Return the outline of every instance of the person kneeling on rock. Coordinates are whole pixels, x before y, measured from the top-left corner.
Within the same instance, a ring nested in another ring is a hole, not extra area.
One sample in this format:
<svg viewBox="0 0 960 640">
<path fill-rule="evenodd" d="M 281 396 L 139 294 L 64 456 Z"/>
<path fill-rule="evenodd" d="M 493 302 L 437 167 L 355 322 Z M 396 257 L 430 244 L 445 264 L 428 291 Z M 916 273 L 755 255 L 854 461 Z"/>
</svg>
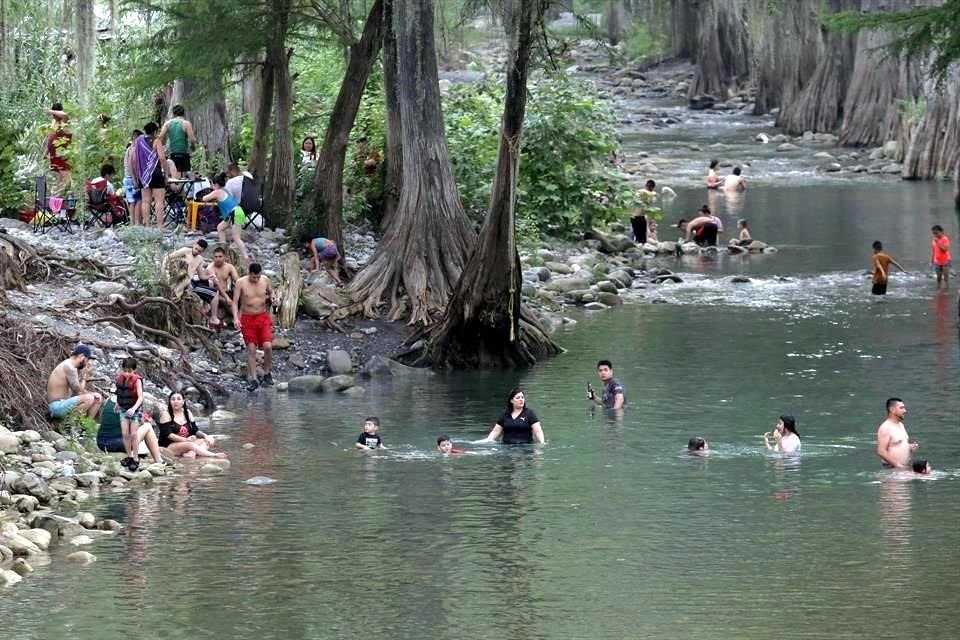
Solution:
<svg viewBox="0 0 960 640">
<path fill-rule="evenodd" d="M 165 447 L 174 456 L 192 459 L 203 457 L 226 458 L 227 454 L 220 452 L 215 453 L 208 451 L 215 443 L 213 438 L 199 430 L 192 414 L 186 407 L 183 395 L 178 392 L 172 392 L 168 398 L 167 406 L 160 415 L 159 425 L 160 433 L 160 446 Z"/>
<path fill-rule="evenodd" d="M 699 211 L 699 216 L 688 222 L 684 219 L 680 219 L 677 226 L 684 235 L 684 241 L 689 242 L 692 238 L 695 243 L 700 246 L 716 246 L 719 232 L 720 230 L 716 222 L 716 218 L 712 216 L 709 207 L 703 205 Z"/>
</svg>

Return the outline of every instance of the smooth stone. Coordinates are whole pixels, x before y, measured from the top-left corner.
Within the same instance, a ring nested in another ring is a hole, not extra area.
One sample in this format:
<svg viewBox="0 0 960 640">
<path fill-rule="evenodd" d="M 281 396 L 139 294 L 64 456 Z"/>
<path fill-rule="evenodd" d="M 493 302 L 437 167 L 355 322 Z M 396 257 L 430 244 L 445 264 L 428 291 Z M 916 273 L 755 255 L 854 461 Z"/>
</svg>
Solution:
<svg viewBox="0 0 960 640">
<path fill-rule="evenodd" d="M 161 462 L 159 463 L 153 463 L 147 466 L 146 469 L 152 476 L 162 476 L 166 475 L 167 471 L 166 465 Z"/>
<path fill-rule="evenodd" d="M 291 353 L 287 361 L 292 365 L 300 369 L 306 368 L 306 363 L 305 359 L 303 355 L 299 353 Z"/>
<path fill-rule="evenodd" d="M 335 375 L 346 374 L 353 372 L 353 365 L 350 356 L 346 351 L 339 349 L 332 349 L 327 351 L 326 360 L 328 370 Z"/>
<path fill-rule="evenodd" d="M 76 460 L 79 457 L 77 453 L 73 451 L 65 450 L 67 451 L 58 451 L 54 457 L 58 461 L 64 462 Z"/>
<path fill-rule="evenodd" d="M 324 391 L 323 384 L 325 377 L 317 375 L 306 375 L 295 377 L 288 381 L 287 386 L 288 391 L 292 393 L 315 393 Z"/>
<path fill-rule="evenodd" d="M 41 441 L 43 439 L 42 435 L 38 432 L 34 430 L 26 430 L 18 432 L 17 431 L 19 440 L 23 444 L 27 444 Z"/>
<path fill-rule="evenodd" d="M 276 390 L 279 392 L 288 392 L 289 388 L 289 386 L 288 382 L 280 382 L 276 383 Z"/>
<path fill-rule="evenodd" d="M 735 276 L 731 278 L 730 282 L 738 284 L 747 283 L 751 283 L 751 278 L 744 276 Z"/>
<path fill-rule="evenodd" d="M 545 262 L 544 266 L 549 272 L 564 275 L 569 275 L 573 273 L 573 270 L 571 266 L 563 263 L 549 261 L 551 262 Z"/>
<path fill-rule="evenodd" d="M 79 512 L 77 517 L 78 521 L 78 524 L 87 529 L 94 529 L 96 522 L 95 517 L 92 513 L 88 512 Z"/>
<path fill-rule="evenodd" d="M 335 375 L 328 378 L 323 381 L 323 390 L 329 392 L 339 392 L 354 386 L 355 382 L 354 377 L 347 375 Z"/>
<path fill-rule="evenodd" d="M 789 143 L 784 143 L 779 145 L 776 149 L 777 152 L 786 152 L 798 150 L 801 148 L 795 144 Z"/>
<path fill-rule="evenodd" d="M 365 391 L 364 387 L 360 386 L 353 386 L 341 392 L 346 396 L 351 397 L 359 397 L 364 395 Z"/>
<path fill-rule="evenodd" d="M 200 467 L 200 472 L 208 475 L 219 474 L 223 472 L 223 468 L 215 464 L 207 463 Z"/>
<path fill-rule="evenodd" d="M 34 555 L 40 553 L 41 549 L 33 542 L 27 538 L 17 533 L 9 533 L 5 534 L 0 534 L 0 545 L 7 547 L 17 556 L 26 555 Z"/>
<path fill-rule="evenodd" d="M 821 159 L 830 160 L 834 159 L 834 155 L 824 151 L 814 153 L 813 158 L 817 159 Z"/>
<path fill-rule="evenodd" d="M 656 252 L 666 254 L 673 254 L 676 252 L 677 244 L 675 241 L 660 241 L 656 246 Z"/>
<path fill-rule="evenodd" d="M 13 485 L 17 479 L 19 479 L 21 474 L 12 470 L 7 470 L 5 471 L 0 471 L 0 489 L 12 489 Z"/>
<path fill-rule="evenodd" d="M 363 373 L 368 376 L 377 375 L 408 376 L 433 376 L 434 372 L 428 369 L 422 368 L 411 367 L 391 359 L 377 355 L 370 358 L 363 367 Z"/>
<path fill-rule="evenodd" d="M 26 473 L 22 475 L 13 483 L 12 488 L 18 493 L 32 495 L 44 502 L 50 498 L 50 489 L 46 482 L 34 473 Z"/>
<path fill-rule="evenodd" d="M 78 506 L 77 502 L 66 497 L 65 499 L 61 500 L 58 507 L 58 513 L 63 516 L 70 517 L 76 516 L 78 512 Z"/>
<path fill-rule="evenodd" d="M 902 165 L 897 163 L 892 163 L 883 166 L 881 170 L 884 174 L 898 174 L 902 173 Z"/>
<path fill-rule="evenodd" d="M 829 172 L 831 173 L 836 172 L 840 172 L 842 169 L 842 165 L 834 162 L 821 166 L 820 169 L 825 172 Z"/>
<path fill-rule="evenodd" d="M 10 562 L 14 557 L 12 550 L 8 547 L 4 545 L 0 544 L 0 563 Z"/>
<path fill-rule="evenodd" d="M 11 433 L 0 433 L 0 452 L 7 454 L 17 453 L 20 443 L 19 438 Z"/>
<path fill-rule="evenodd" d="M 272 484 L 277 481 L 272 478 L 264 476 L 255 476 L 250 478 L 245 481 L 245 484 L 253 486 L 262 486 Z"/>
<path fill-rule="evenodd" d="M 7 587 L 12 586 L 22 581 L 23 577 L 11 569 L 0 569 L 0 586 Z"/>
<path fill-rule="evenodd" d="M 533 269 L 537 278 L 541 282 L 546 282 L 550 280 L 551 276 L 551 272 L 549 268 L 544 266 L 540 267 L 537 267 Z"/>
<path fill-rule="evenodd" d="M 590 285 L 588 281 L 580 277 L 568 277 L 570 278 L 556 279 L 552 281 L 547 285 L 547 289 L 561 293 L 565 293 L 576 290 L 589 288 Z"/>
<path fill-rule="evenodd" d="M 216 409 L 210 416 L 210 421 L 225 420 L 231 420 L 236 419 L 237 415 L 232 412 L 222 409 Z"/>
<path fill-rule="evenodd" d="M 97 281 L 88 286 L 88 289 L 100 296 L 105 297 L 116 294 L 122 294 L 126 292 L 126 286 L 122 283 L 110 281 Z"/>
<path fill-rule="evenodd" d="M 86 487 L 94 487 L 98 486 L 101 480 L 105 479 L 105 474 L 99 471 L 91 471 L 88 472 L 77 474 L 73 476 L 79 486 Z"/>
<path fill-rule="evenodd" d="M 597 289 L 602 292 L 607 292 L 611 293 L 616 294 L 618 289 L 617 285 L 608 280 L 604 280 L 597 283 Z"/>
<path fill-rule="evenodd" d="M 88 535 L 80 535 L 73 538 L 69 541 L 69 544 L 75 546 L 83 546 L 93 544 L 95 540 Z"/>
<path fill-rule="evenodd" d="M 248 450 L 255 448 L 255 444 L 251 443 L 247 442 L 249 443 L 244 443 L 242 446 L 243 449 Z"/>
<path fill-rule="evenodd" d="M 120 523 L 115 520 L 111 519 L 105 519 L 98 522 L 96 527 L 98 530 L 109 531 L 113 531 L 115 532 L 120 531 L 124 528 Z"/>
<path fill-rule="evenodd" d="M 619 295 L 612 293 L 602 291 L 597 294 L 597 300 L 605 305 L 610 306 L 617 306 L 623 304 L 623 302 Z"/>
<path fill-rule="evenodd" d="M 765 250 L 769 246 L 764 242 L 757 240 L 755 240 L 749 244 L 747 248 L 752 252 Z"/>
<path fill-rule="evenodd" d="M 584 309 L 591 311 L 600 311 L 605 310 L 609 308 L 608 306 L 599 302 L 590 302 L 585 305 Z"/>
<path fill-rule="evenodd" d="M 282 350 L 289 349 L 291 345 L 289 339 L 282 337 L 275 337 L 271 342 L 272 348 L 275 350 Z"/>
<path fill-rule="evenodd" d="M 11 566 L 11 570 L 21 576 L 26 576 L 34 571 L 33 567 L 23 558 L 17 558 Z"/>
<path fill-rule="evenodd" d="M 97 560 L 96 556 L 86 551 L 77 551 L 67 555 L 65 560 L 78 564 L 85 565 L 93 563 Z"/>
</svg>

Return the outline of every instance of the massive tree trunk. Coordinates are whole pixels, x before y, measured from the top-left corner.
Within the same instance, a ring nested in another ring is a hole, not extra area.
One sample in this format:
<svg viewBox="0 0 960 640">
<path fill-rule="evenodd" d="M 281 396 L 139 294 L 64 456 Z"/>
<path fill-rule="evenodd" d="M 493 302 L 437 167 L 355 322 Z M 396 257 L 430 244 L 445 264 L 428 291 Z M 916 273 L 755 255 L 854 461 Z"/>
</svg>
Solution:
<svg viewBox="0 0 960 640">
<path fill-rule="evenodd" d="M 287 49 L 285 44 L 288 33 L 291 0 L 272 0 L 272 12 L 273 34 L 267 45 L 267 64 L 273 68 L 275 103 L 274 135 L 270 161 L 269 175 L 266 180 L 265 203 L 268 225 L 273 226 L 287 226 L 295 197 L 295 172 L 293 155 L 292 126 L 293 89 L 290 71 L 290 57 L 293 51 Z"/>
<path fill-rule="evenodd" d="M 925 110 L 913 129 L 907 145 L 903 165 L 903 177 L 910 179 L 929 179 L 949 176 L 955 170 L 960 159 L 960 63 L 951 68 L 944 83 L 941 87 L 932 79 L 927 80 L 924 87 Z"/>
<path fill-rule="evenodd" d="M 744 10 L 741 0 L 711 0 L 698 7 L 698 31 L 697 68 L 689 90 L 689 96 L 711 95 L 724 101 L 737 92 L 740 84 L 748 81 L 750 73 L 751 51 Z"/>
<path fill-rule="evenodd" d="M 351 285 L 350 292 L 368 315 L 376 315 L 385 304 L 388 317 L 395 319 L 405 316 L 407 309 L 400 296 L 404 294 L 409 298 L 409 323 L 428 325 L 445 309 L 453 286 L 459 279 L 474 237 L 457 191 L 444 132 L 438 82 L 438 74 L 434 35 L 433 0 L 407 0 L 393 4 L 394 26 L 397 39 L 403 154 L 403 182 L 397 211 L 372 260 Z"/>
<path fill-rule="evenodd" d="M 479 239 L 447 308 L 443 321 L 431 332 L 426 351 L 417 363 L 459 368 L 524 367 L 533 365 L 538 358 L 558 353 L 560 349 L 545 333 L 530 310 L 521 304 L 521 267 L 515 241 L 515 216 L 522 130 L 526 101 L 526 86 L 532 38 L 532 23 L 539 18 L 538 2 L 520 0 L 518 15 L 508 22 L 514 26 L 507 70 L 507 85 L 497 165 L 493 183 L 490 206 Z"/>
<path fill-rule="evenodd" d="M 699 39 L 698 24 L 696 7 L 688 0 L 671 0 L 671 41 L 673 56 L 683 58 L 695 58 Z"/>
<path fill-rule="evenodd" d="M 393 28 L 393 0 L 384 0 L 383 56 L 386 126 L 385 134 L 386 142 L 384 161 L 381 165 L 384 179 L 383 200 L 383 208 L 379 229 L 384 230 L 388 228 L 396 211 L 402 184 L 402 158 L 401 119 L 399 98 L 396 38 Z"/>
<path fill-rule="evenodd" d="M 247 170 L 259 176 L 265 175 L 267 167 L 267 150 L 271 142 L 270 129 L 274 89 L 274 70 L 271 64 L 266 62 L 253 74 L 259 74 L 259 78 L 256 82 L 259 86 L 259 91 L 256 95 L 257 104 L 254 119 L 254 136 Z"/>
<path fill-rule="evenodd" d="M 78 89 L 81 100 L 84 104 L 88 104 L 90 95 L 89 91 L 91 82 L 96 73 L 96 29 L 93 0 L 76 0 L 75 8 L 76 12 L 75 18 L 76 32 Z"/>
<path fill-rule="evenodd" d="M 312 218 L 300 226 L 313 233 L 320 232 L 339 245 L 343 245 L 342 221 L 344 164 L 349 139 L 372 66 L 379 52 L 383 39 L 383 0 L 376 0 L 370 10 L 360 40 L 348 46 L 349 55 L 346 71 L 335 103 L 331 113 L 323 144 L 320 150 L 311 193 L 307 199 L 304 209 Z"/>
<path fill-rule="evenodd" d="M 187 118 L 193 125 L 195 134 L 206 155 L 206 160 L 211 160 L 215 157 L 220 157 L 229 162 L 230 157 L 226 105 L 222 82 L 218 79 L 212 78 L 207 82 L 185 79 L 175 81 L 169 101 L 165 106 L 168 119 L 172 114 L 172 106 L 179 104 L 184 105 L 187 111 Z M 195 95 L 200 92 L 202 86 L 204 92 L 200 102 L 196 102 Z M 215 87 L 212 91 L 209 87 Z"/>
<path fill-rule="evenodd" d="M 884 48 L 893 39 L 889 33 L 882 31 L 864 31 L 857 35 L 856 60 L 846 97 L 843 121 L 840 133 L 840 144 L 852 146 L 871 146 L 898 139 L 904 124 L 901 111 L 901 102 L 915 100 L 920 94 L 922 82 L 919 70 L 919 61 L 892 54 Z M 867 12 L 911 9 L 915 4 L 914 0 L 862 0 L 860 9 Z"/>
<path fill-rule="evenodd" d="M 627 28 L 626 21 L 626 13 L 623 0 L 607 0 L 605 14 L 606 26 L 608 40 L 610 45 L 615 46 L 619 44 L 623 39 Z"/>
</svg>

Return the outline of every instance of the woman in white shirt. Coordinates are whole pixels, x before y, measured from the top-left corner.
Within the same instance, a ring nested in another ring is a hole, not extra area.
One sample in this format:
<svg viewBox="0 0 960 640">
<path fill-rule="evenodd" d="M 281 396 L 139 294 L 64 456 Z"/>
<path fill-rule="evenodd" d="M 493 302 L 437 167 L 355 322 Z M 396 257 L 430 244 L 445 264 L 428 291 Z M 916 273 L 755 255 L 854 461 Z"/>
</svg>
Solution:
<svg viewBox="0 0 960 640">
<path fill-rule="evenodd" d="M 789 415 L 781 415 L 774 431 L 763 434 L 764 442 L 768 450 L 776 451 L 780 453 L 799 453 L 801 446 L 801 442 L 796 429 L 796 421 L 794 417 Z M 772 446 L 769 440 L 771 435 L 775 438 L 775 442 Z"/>
</svg>

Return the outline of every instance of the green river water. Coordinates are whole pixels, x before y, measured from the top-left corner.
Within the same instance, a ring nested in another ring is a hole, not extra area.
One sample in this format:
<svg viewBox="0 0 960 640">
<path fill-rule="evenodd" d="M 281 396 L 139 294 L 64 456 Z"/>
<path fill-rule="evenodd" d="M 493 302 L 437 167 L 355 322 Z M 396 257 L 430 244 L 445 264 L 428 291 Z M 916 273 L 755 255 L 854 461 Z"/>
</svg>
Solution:
<svg viewBox="0 0 960 640">
<path fill-rule="evenodd" d="M 187 475 L 136 493 L 102 496 L 95 510 L 128 525 L 121 534 L 97 540 L 97 563 L 78 569 L 56 559 L 0 598 L 3 639 L 156 637 L 172 639 L 341 638 L 395 639 L 496 638 L 957 638 L 960 447 L 958 440 L 956 289 L 938 296 L 928 275 L 929 226 L 938 221 L 957 239 L 957 221 L 947 184 L 823 180 L 809 185 L 754 185 L 741 203 L 714 202 L 730 229 L 739 215 L 750 217 L 754 236 L 781 248 L 775 255 L 662 261 L 686 279 L 610 311 L 590 315 L 567 310 L 579 324 L 556 335 L 568 352 L 526 372 L 427 376 L 370 383 L 365 398 L 289 396 L 272 392 L 230 406 L 239 417 L 211 429 L 226 436 L 234 466 L 221 477 Z M 882 470 L 873 449 L 876 427 L 891 394 L 905 398 L 908 430 L 938 472 L 923 480 Z M 469 444 L 487 432 L 513 384 L 520 384 L 542 420 L 549 444 L 541 450 Z M 629 407 L 621 418 L 590 410 L 583 391 L 601 357 L 610 357 L 627 389 Z M 882 239 L 913 275 L 894 275 L 886 301 L 872 300 L 866 273 L 872 240 Z M 804 454 L 791 460 L 765 453 L 760 436 L 782 412 L 796 414 Z M 389 451 L 363 455 L 351 449 L 365 415 L 378 414 Z M 679 190 L 668 220 L 702 205 L 703 189 Z M 446 431 L 470 454 L 446 459 L 433 452 L 433 440 Z M 688 458 L 682 450 L 691 435 L 704 435 L 714 448 L 707 458 Z M 250 487 L 243 481 L 258 474 L 276 479 L 270 486 Z M 748 285 L 728 282 L 736 273 L 752 277 Z"/>
</svg>

